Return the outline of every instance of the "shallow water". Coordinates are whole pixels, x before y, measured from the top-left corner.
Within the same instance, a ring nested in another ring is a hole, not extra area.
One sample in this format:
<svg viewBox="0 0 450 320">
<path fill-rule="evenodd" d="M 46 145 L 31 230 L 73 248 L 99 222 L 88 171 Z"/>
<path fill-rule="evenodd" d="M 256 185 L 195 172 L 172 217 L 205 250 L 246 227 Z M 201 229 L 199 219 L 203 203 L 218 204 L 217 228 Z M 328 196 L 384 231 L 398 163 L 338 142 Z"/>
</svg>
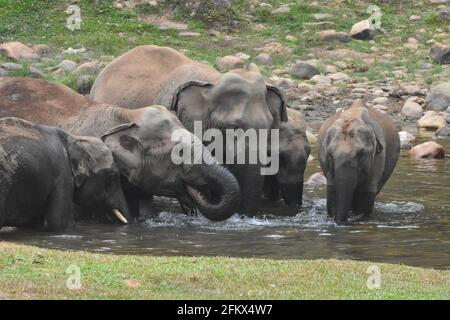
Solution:
<svg viewBox="0 0 450 320">
<path fill-rule="evenodd" d="M 178 208 L 173 201 L 163 201 L 165 208 L 158 216 L 143 223 L 127 226 L 100 225 L 93 223 L 80 223 L 74 231 L 59 233 L 49 233 L 5 228 L 0 231 L 0 240 L 20 242 L 49 248 L 83 250 L 121 254 L 206 256 L 217 255 L 240 257 L 263 257 L 281 259 L 307 259 L 330 258 L 377 261 L 427 267 L 450 269 L 450 158 L 443 160 L 412 160 L 403 153 L 394 174 L 377 199 L 376 210 L 369 220 L 346 226 L 338 226 L 326 215 L 325 187 L 305 187 L 304 207 L 295 217 L 281 217 L 270 214 L 283 212 L 281 205 L 266 208 L 267 215 L 257 219 L 234 216 L 226 222 L 212 223 L 202 217 L 190 217 L 177 213 Z M 319 163 L 315 160 L 309 163 L 306 176 L 319 171 Z M 450 141 L 438 140 L 449 152 Z M 430 140 L 426 137 L 420 137 L 421 141 Z"/>
</svg>

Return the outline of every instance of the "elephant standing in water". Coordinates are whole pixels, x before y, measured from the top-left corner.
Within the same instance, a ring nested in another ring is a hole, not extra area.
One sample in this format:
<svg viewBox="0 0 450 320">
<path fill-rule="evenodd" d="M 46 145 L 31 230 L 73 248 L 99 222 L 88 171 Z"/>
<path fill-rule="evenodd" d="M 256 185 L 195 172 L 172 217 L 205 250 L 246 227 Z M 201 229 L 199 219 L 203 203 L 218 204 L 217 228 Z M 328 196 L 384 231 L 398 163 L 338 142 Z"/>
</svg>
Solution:
<svg viewBox="0 0 450 320">
<path fill-rule="evenodd" d="M 113 160 L 111 151 L 99 138 L 72 136 L 61 129 L 39 125 L 17 118 L 1 118 L 0 123 L 0 226 L 33 227 L 43 227 L 46 223 L 48 230 L 58 230 L 73 226 L 73 203 L 97 210 L 103 211 L 110 215 L 114 215 L 124 223 L 128 223 L 123 214 L 128 217 L 128 207 L 121 186 L 119 172 Z"/>
<path fill-rule="evenodd" d="M 319 161 L 323 171 L 327 178 L 327 202 L 328 214 L 340 223 L 347 221 L 350 211 L 355 215 L 370 215 L 374 207 L 375 198 L 391 175 L 399 158 L 400 148 L 400 143 L 397 129 L 391 120 L 376 110 L 367 108 L 361 100 L 356 100 L 350 108 L 339 112 L 327 120 L 322 126 L 319 133 L 318 146 Z"/>
<path fill-rule="evenodd" d="M 16 78 L 5 78 L 0 80 L 0 105 L 1 115 L 14 116 L 32 120 L 36 122 L 57 125 L 72 133 L 100 137 L 111 150 L 121 175 L 125 190 L 125 194 L 133 216 L 139 216 L 139 198 L 158 195 L 178 198 L 181 203 L 189 207 L 198 207 L 205 216 L 212 220 L 223 220 L 235 213 L 240 203 L 239 186 L 235 177 L 224 167 L 216 163 L 190 164 L 173 162 L 171 156 L 173 151 L 196 141 L 195 136 L 185 129 L 177 117 L 162 106 L 154 106 L 133 110 L 95 103 L 62 85 L 52 84 L 43 80 Z M 201 144 L 204 157 L 212 157 Z M 172 135 L 175 131 L 180 138 L 173 141 Z"/>
<path fill-rule="evenodd" d="M 269 200 L 276 201 L 281 196 L 286 204 L 290 207 L 302 206 L 303 190 L 304 174 L 306 167 L 308 158 L 311 152 L 311 148 L 306 135 L 306 124 L 301 114 L 293 109 L 287 108 L 288 122 L 282 123 L 279 136 L 280 140 L 279 156 L 280 162 L 279 172 L 275 175 L 266 177 L 265 186 L 265 195 Z"/>
<path fill-rule="evenodd" d="M 203 130 L 213 128 L 221 130 L 224 137 L 226 129 L 279 129 L 282 122 L 287 121 L 285 97 L 278 88 L 266 84 L 256 65 L 252 64 L 246 68 L 234 70 L 223 74 L 205 64 L 196 62 L 170 48 L 148 45 L 134 48 L 109 64 L 98 76 L 91 90 L 91 98 L 97 102 L 114 104 L 129 108 L 136 108 L 153 104 L 162 105 L 176 112 L 178 117 L 188 130 L 194 132 L 194 121 L 201 121 Z M 248 214 L 256 214 L 264 183 L 264 177 L 261 173 L 262 162 L 255 164 L 237 164 L 236 162 L 228 167 L 238 179 L 242 195 L 241 208 Z M 247 154 L 249 147 L 247 142 L 243 151 Z M 234 148 L 239 147 L 235 141 Z"/>
</svg>

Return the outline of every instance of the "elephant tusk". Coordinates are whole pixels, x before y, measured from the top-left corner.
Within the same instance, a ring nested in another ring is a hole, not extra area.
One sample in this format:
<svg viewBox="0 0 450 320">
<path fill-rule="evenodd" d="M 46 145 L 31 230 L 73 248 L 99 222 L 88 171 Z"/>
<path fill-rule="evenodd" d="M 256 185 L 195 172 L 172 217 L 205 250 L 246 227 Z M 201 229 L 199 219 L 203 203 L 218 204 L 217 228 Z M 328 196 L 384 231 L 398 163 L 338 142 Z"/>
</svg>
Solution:
<svg viewBox="0 0 450 320">
<path fill-rule="evenodd" d="M 128 224 L 128 222 L 126 218 L 125 218 L 119 210 L 115 209 L 112 210 L 112 211 L 115 216 L 121 221 L 126 224 Z"/>
</svg>

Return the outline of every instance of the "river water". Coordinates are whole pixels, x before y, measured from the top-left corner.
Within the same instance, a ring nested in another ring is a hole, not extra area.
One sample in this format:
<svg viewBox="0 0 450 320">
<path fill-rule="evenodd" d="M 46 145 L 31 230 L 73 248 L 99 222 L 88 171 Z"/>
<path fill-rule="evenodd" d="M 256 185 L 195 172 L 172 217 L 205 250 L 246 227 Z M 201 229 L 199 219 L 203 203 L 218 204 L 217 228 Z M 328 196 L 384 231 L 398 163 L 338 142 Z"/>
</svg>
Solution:
<svg viewBox="0 0 450 320">
<path fill-rule="evenodd" d="M 403 152 L 395 172 L 377 199 L 376 210 L 369 220 L 345 226 L 336 225 L 326 214 L 325 187 L 305 187 L 304 205 L 298 214 L 292 217 L 282 217 L 274 215 L 284 211 L 280 204 L 265 209 L 266 215 L 260 218 L 250 218 L 235 216 L 224 222 L 212 223 L 202 217 L 189 217 L 179 213 L 178 206 L 173 201 L 161 200 L 159 215 L 143 223 L 126 226 L 117 226 L 87 222 L 79 223 L 74 231 L 51 233 L 5 228 L 0 231 L 0 241 L 10 241 L 50 248 L 122 254 L 159 255 L 258 257 L 281 259 L 310 259 L 329 258 L 363 260 L 394 263 L 435 268 L 450 269 L 450 157 L 443 160 L 412 160 Z M 306 177 L 321 170 L 316 159 L 308 164 Z M 450 140 L 438 140 L 446 149 L 450 152 Z M 430 134 L 419 137 L 420 141 L 430 140 Z"/>
</svg>

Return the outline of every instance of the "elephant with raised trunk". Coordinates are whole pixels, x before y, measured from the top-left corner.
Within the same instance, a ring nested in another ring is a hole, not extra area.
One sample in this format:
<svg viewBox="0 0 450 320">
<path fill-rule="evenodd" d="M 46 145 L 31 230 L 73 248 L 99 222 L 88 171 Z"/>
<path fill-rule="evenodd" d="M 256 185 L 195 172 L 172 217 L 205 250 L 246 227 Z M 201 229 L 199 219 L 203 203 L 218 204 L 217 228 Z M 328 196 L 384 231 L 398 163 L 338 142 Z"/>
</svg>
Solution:
<svg viewBox="0 0 450 320">
<path fill-rule="evenodd" d="M 99 138 L 73 136 L 58 128 L 39 125 L 13 117 L 0 119 L 0 226 L 33 227 L 39 228 L 46 225 L 49 230 L 58 230 L 71 227 L 73 223 L 74 209 L 73 203 L 98 211 L 102 211 L 110 217 L 125 223 L 129 214 L 127 204 L 121 186 L 119 172 L 113 160 L 111 151 Z"/>
<path fill-rule="evenodd" d="M 397 129 L 394 123 L 386 116 L 376 110 L 367 108 L 361 100 L 355 100 L 350 108 L 340 111 L 325 122 L 322 126 L 319 133 L 318 146 L 319 161 L 323 171 L 327 178 L 327 204 L 328 214 L 339 223 L 347 222 L 351 211 L 356 216 L 367 216 L 372 213 L 376 196 L 390 177 L 398 160 L 400 151 L 400 143 Z"/>
<path fill-rule="evenodd" d="M 235 177 L 224 167 L 211 161 L 200 164 L 174 163 L 171 158 L 173 150 L 196 141 L 195 136 L 185 129 L 175 115 L 162 106 L 154 106 L 133 110 L 93 102 L 61 85 L 51 84 L 42 80 L 8 78 L 0 80 L 0 110 L 4 114 L 32 119 L 37 122 L 58 125 L 72 133 L 100 137 L 111 150 L 122 177 L 126 196 L 132 216 L 139 216 L 139 200 L 143 197 L 158 195 L 178 198 L 182 204 L 190 208 L 198 207 L 203 215 L 212 220 L 223 220 L 235 213 L 240 203 L 239 186 Z M 32 104 L 32 108 L 23 107 L 30 100 L 38 100 L 39 104 Z M 211 158 L 210 152 L 202 146 L 204 158 Z M 45 98 L 47 91 L 42 91 L 41 86 L 50 92 L 48 104 Z M 174 133 L 186 139 L 171 139 Z"/>
<path fill-rule="evenodd" d="M 287 206 L 295 208 L 302 205 L 304 174 L 309 156 L 311 152 L 311 148 L 306 135 L 306 124 L 300 112 L 287 108 L 287 112 L 289 121 L 282 123 L 279 135 L 279 158 L 280 160 L 279 171 L 275 176 L 266 176 L 265 187 L 265 196 L 270 200 L 277 201 L 281 196 Z"/>
<path fill-rule="evenodd" d="M 256 66 L 252 64 L 245 68 L 233 70 L 224 74 L 205 64 L 196 62 L 170 48 L 148 45 L 134 48 L 109 64 L 98 76 L 91 90 L 91 98 L 97 102 L 114 104 L 129 108 L 136 108 L 153 104 L 162 105 L 174 111 L 188 130 L 194 132 L 194 121 L 201 121 L 204 130 L 211 128 L 220 129 L 224 134 L 226 129 L 279 129 L 282 122 L 287 121 L 286 102 L 283 94 L 278 88 L 267 84 Z M 262 162 L 255 164 L 237 164 L 236 162 L 228 167 L 238 179 L 242 195 L 242 210 L 249 215 L 257 213 L 260 197 L 263 191 L 264 177 L 261 173 Z M 247 152 L 250 147 L 247 142 L 245 149 L 237 152 Z M 239 147 L 235 141 L 235 148 Z"/>
</svg>

